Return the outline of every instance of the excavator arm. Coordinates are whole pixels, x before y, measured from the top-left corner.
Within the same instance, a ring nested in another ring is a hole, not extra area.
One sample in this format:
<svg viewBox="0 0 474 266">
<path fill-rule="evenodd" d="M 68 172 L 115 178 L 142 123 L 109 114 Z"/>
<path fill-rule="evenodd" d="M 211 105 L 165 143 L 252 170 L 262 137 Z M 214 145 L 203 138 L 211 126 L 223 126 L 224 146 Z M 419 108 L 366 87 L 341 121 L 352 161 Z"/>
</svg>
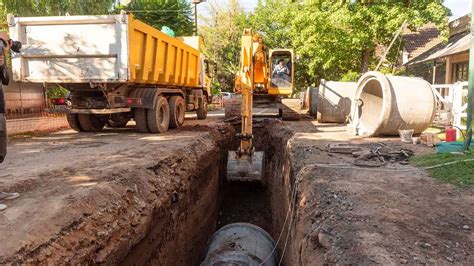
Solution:
<svg viewBox="0 0 474 266">
<path fill-rule="evenodd" d="M 249 181 L 261 180 L 261 176 L 263 161 L 263 152 L 257 152 L 254 150 L 253 139 L 252 122 L 253 96 L 256 86 L 266 86 L 267 67 L 265 49 L 261 38 L 257 35 L 252 33 L 251 29 L 245 29 L 241 41 L 241 50 L 239 66 L 239 70 L 236 76 L 234 91 L 241 94 L 241 133 L 236 135 L 240 141 L 238 151 L 229 151 L 227 178 L 228 180 Z"/>
</svg>

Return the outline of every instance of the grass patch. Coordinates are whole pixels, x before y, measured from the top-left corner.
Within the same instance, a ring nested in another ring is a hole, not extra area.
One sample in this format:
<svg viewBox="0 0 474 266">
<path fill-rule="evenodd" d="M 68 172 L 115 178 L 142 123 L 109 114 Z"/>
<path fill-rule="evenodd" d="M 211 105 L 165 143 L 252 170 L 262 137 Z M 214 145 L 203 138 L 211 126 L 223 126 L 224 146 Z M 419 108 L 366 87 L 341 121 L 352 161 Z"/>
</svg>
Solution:
<svg viewBox="0 0 474 266">
<path fill-rule="evenodd" d="M 431 176 L 443 182 L 455 184 L 461 186 L 474 187 L 474 152 L 470 152 L 463 155 L 453 154 L 428 154 L 415 156 L 410 159 L 410 164 L 420 167 L 427 167 L 452 162 L 458 162 L 452 164 L 441 166 L 427 170 L 431 173 Z M 468 159 L 472 159 L 472 161 L 462 162 Z"/>
</svg>

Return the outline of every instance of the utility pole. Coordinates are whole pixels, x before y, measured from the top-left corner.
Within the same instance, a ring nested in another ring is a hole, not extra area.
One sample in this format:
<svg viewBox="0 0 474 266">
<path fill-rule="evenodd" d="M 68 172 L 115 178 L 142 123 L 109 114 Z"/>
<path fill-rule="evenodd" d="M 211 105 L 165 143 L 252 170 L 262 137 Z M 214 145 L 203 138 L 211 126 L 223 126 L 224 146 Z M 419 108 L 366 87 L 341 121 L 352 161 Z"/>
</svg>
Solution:
<svg viewBox="0 0 474 266">
<path fill-rule="evenodd" d="M 474 11 L 474 0 L 472 0 L 471 17 L 471 23 L 470 34 L 471 34 L 469 55 L 469 62 L 468 85 L 468 93 L 467 120 L 466 125 L 467 131 L 466 138 L 464 142 L 464 149 L 465 151 L 469 150 L 470 144 L 471 144 L 473 124 L 474 108 L 474 49 L 474 15 L 473 17 Z"/>
<path fill-rule="evenodd" d="M 194 5 L 194 35 L 197 36 L 198 34 L 198 30 L 197 13 L 197 5 L 203 2 L 206 2 L 206 0 L 192 0 L 192 4 Z"/>
</svg>

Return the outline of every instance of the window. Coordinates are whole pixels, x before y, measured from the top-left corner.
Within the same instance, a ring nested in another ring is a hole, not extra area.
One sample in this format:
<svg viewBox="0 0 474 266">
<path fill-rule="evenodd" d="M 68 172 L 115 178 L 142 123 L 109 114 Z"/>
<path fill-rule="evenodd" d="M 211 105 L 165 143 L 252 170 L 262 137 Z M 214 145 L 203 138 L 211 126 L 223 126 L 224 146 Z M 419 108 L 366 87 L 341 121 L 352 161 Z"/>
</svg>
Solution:
<svg viewBox="0 0 474 266">
<path fill-rule="evenodd" d="M 293 75 L 292 68 L 293 66 L 291 60 L 291 54 L 273 54 L 271 62 L 272 60 L 271 68 L 272 72 L 271 79 L 271 86 L 276 87 L 283 88 L 292 86 L 292 73 Z"/>
<path fill-rule="evenodd" d="M 453 64 L 453 83 L 460 81 L 467 81 L 468 79 L 468 62 L 460 62 L 462 63 L 457 63 Z"/>
</svg>

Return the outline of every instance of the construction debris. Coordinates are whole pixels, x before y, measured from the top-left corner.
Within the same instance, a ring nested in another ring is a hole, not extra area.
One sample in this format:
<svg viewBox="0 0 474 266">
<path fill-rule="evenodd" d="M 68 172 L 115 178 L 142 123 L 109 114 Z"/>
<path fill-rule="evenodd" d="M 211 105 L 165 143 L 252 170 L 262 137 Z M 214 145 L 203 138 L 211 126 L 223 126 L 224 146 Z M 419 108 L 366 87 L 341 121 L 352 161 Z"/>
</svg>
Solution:
<svg viewBox="0 0 474 266">
<path fill-rule="evenodd" d="M 352 154 L 355 152 L 360 151 L 361 148 L 359 146 L 348 144 L 350 143 L 337 143 L 335 144 L 329 144 L 327 145 L 329 153 L 337 153 L 348 154 Z"/>
<path fill-rule="evenodd" d="M 378 143 L 373 145 L 368 149 L 362 146 L 345 143 L 337 143 L 335 144 L 329 144 L 327 145 L 329 153 L 333 153 L 350 154 L 356 157 L 352 163 L 357 166 L 370 167 L 379 167 L 384 165 L 388 162 L 393 163 L 408 164 L 407 160 L 415 153 L 409 149 L 403 148 L 399 146 L 388 145 L 383 143 Z"/>
<path fill-rule="evenodd" d="M 395 147 L 382 144 L 378 144 L 373 146 L 373 148 L 368 151 L 356 152 L 352 154 L 357 157 L 353 162 L 353 164 L 358 166 L 375 167 L 383 166 L 388 162 L 393 163 L 408 164 L 407 160 L 415 153 L 412 150 L 399 147 Z"/>
</svg>

